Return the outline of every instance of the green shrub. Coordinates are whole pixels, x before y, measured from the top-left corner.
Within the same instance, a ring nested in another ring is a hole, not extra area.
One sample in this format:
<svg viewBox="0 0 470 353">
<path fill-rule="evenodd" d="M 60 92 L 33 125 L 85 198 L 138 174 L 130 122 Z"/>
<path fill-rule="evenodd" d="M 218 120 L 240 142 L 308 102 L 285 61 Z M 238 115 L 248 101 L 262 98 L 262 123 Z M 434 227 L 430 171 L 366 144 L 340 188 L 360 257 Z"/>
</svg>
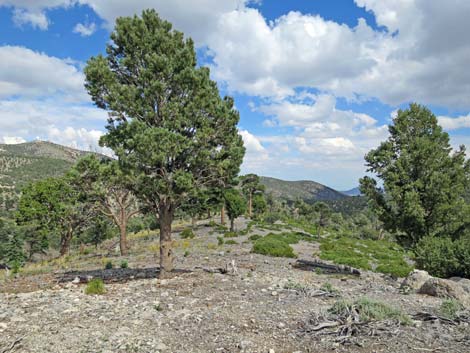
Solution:
<svg viewBox="0 0 470 353">
<path fill-rule="evenodd" d="M 255 235 L 251 235 L 249 238 L 249 240 L 254 241 L 255 241 L 262 238 L 262 236 L 257 234 L 253 234 Z"/>
<path fill-rule="evenodd" d="M 361 298 L 353 303 L 342 300 L 337 301 L 328 311 L 329 313 L 337 316 L 346 318 L 354 311 L 358 312 L 361 322 L 379 321 L 389 319 L 396 320 L 402 324 L 407 325 L 411 323 L 411 319 L 399 310 L 384 303 L 366 298 Z"/>
<path fill-rule="evenodd" d="M 105 293 L 106 292 L 104 282 L 100 279 L 92 279 L 87 285 L 85 289 L 85 294 L 90 295 L 101 295 Z"/>
<path fill-rule="evenodd" d="M 191 253 L 187 250 L 186 250 L 183 255 L 184 257 L 188 257 L 190 254 Z"/>
<path fill-rule="evenodd" d="M 391 274 L 392 276 L 404 278 L 405 277 L 413 270 L 413 267 L 408 264 L 405 260 L 401 259 L 398 260 L 386 262 L 381 264 L 376 267 L 375 271 L 378 272 L 387 274 Z"/>
<path fill-rule="evenodd" d="M 339 290 L 335 288 L 334 288 L 332 284 L 328 282 L 325 282 L 320 289 L 331 294 L 339 294 Z"/>
<path fill-rule="evenodd" d="M 238 234 L 236 232 L 230 231 L 228 233 L 227 231 L 224 235 L 225 238 L 231 238 L 238 237 Z"/>
<path fill-rule="evenodd" d="M 260 239 L 254 242 L 252 252 L 258 254 L 276 257 L 280 257 L 295 258 L 296 256 L 293 251 L 292 247 L 284 241 L 280 240 L 270 237 L 266 236 L 266 237 Z"/>
<path fill-rule="evenodd" d="M 347 265 L 352 267 L 370 270 L 375 266 L 375 271 L 392 275 L 398 277 L 405 277 L 413 268 L 405 260 L 406 253 L 397 243 L 384 240 L 356 239 L 342 236 L 336 239 L 333 236 L 321 241 L 320 250 L 320 258 L 340 264 Z"/>
<path fill-rule="evenodd" d="M 428 272 L 434 276 L 446 278 L 458 274 L 459 262 L 456 257 L 453 240 L 448 237 L 435 237 L 429 236 L 421 239 L 417 244 L 414 250 L 416 263 L 417 267 Z"/>
<path fill-rule="evenodd" d="M 439 310 L 438 310 L 440 315 L 448 319 L 453 320 L 457 318 L 457 313 L 465 307 L 458 301 L 454 299 L 445 299 L 441 304 Z"/>
<path fill-rule="evenodd" d="M 470 278 L 470 236 L 459 239 L 454 242 L 454 251 L 456 259 L 459 264 L 458 271 L 456 275 L 460 277 Z"/>
<path fill-rule="evenodd" d="M 112 261 L 108 260 L 110 261 L 107 261 L 105 265 L 105 269 L 109 269 L 108 270 L 113 268 L 113 264 Z"/>
<path fill-rule="evenodd" d="M 219 236 L 217 237 L 218 243 L 219 246 L 223 245 L 225 241 L 224 241 L 223 237 Z"/>
<path fill-rule="evenodd" d="M 224 242 L 226 243 L 224 244 L 229 245 L 234 245 L 238 244 L 238 242 L 232 239 L 230 239 Z"/>
<path fill-rule="evenodd" d="M 128 267 L 128 262 L 127 260 L 123 260 L 122 262 L 121 260 L 120 267 L 120 268 L 125 269 L 129 268 Z"/>
<path fill-rule="evenodd" d="M 195 238 L 195 235 L 191 228 L 186 228 L 180 233 L 180 237 L 183 239 L 191 239 Z"/>
</svg>

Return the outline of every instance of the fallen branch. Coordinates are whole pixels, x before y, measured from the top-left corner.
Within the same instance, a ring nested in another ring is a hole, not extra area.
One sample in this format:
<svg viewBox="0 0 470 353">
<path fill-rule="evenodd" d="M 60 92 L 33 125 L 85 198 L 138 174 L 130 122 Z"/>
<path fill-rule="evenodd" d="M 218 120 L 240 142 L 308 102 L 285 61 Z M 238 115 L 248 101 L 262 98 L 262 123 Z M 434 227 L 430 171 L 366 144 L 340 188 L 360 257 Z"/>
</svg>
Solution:
<svg viewBox="0 0 470 353">
<path fill-rule="evenodd" d="M 5 353 L 13 351 L 14 348 L 23 340 L 25 336 L 24 336 L 17 338 L 10 346 L 1 351 L 1 353 Z"/>
<path fill-rule="evenodd" d="M 331 264 L 318 260 L 311 261 L 305 260 L 298 260 L 292 265 L 294 268 L 306 271 L 313 271 L 316 269 L 320 269 L 324 272 L 329 273 L 338 273 L 359 276 L 361 275 L 360 271 L 354 268 L 348 266 L 342 265 L 335 265 Z"/>
</svg>

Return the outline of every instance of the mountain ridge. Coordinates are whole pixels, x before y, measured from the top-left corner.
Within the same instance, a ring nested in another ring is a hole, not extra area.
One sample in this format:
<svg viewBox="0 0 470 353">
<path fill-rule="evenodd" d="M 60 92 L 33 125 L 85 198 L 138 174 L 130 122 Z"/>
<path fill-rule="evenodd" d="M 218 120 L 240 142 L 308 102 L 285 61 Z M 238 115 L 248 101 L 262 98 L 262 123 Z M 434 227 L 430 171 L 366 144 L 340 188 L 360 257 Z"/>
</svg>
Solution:
<svg viewBox="0 0 470 353">
<path fill-rule="evenodd" d="M 318 201 L 335 201 L 348 198 L 349 196 L 342 193 L 334 189 L 317 182 L 310 180 L 306 180 L 288 181 L 271 177 L 260 176 L 260 182 L 266 187 L 266 192 L 272 194 L 274 197 L 283 199 L 289 202 L 293 202 L 299 199 L 301 199 L 308 203 L 312 203 Z"/>
</svg>

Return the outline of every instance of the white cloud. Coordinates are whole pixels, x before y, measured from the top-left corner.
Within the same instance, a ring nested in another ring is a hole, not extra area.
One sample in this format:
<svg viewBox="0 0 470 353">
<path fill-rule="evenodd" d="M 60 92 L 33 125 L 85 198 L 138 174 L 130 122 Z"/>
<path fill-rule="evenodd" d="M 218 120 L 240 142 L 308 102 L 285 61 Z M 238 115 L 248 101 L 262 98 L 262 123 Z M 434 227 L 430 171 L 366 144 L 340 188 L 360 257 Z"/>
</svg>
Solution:
<svg viewBox="0 0 470 353">
<path fill-rule="evenodd" d="M 46 10 L 62 7 L 67 7 L 77 2 L 75 0 L 0 0 L 0 6 L 14 7 L 13 16 L 13 20 L 16 25 L 21 26 L 29 24 L 34 28 L 37 28 L 41 30 L 47 30 L 50 22 L 46 14 Z"/>
<path fill-rule="evenodd" d="M 292 94 L 297 87 L 311 87 L 350 99 L 375 97 L 388 104 L 395 105 L 410 101 L 444 106 L 450 108 L 470 108 L 468 97 L 470 93 L 470 71 L 466 69 L 470 51 L 470 43 L 467 39 L 470 27 L 467 15 L 470 11 L 470 1 L 450 0 L 445 3 L 425 0 L 399 0 L 395 1 L 355 0 L 356 4 L 374 13 L 378 24 L 385 27 L 389 31 L 375 30 L 360 19 L 354 28 L 326 20 L 319 16 L 291 12 L 271 22 L 267 21 L 257 9 L 249 8 L 249 0 L 194 0 L 189 6 L 187 0 L 139 0 L 133 1 L 117 0 L 112 2 L 105 0 L 0 0 L 0 5 L 11 6 L 20 10 L 19 14 L 37 14 L 28 21 L 43 29 L 47 24 L 43 16 L 48 9 L 69 6 L 77 3 L 89 6 L 112 27 L 116 17 L 138 14 L 145 8 L 154 8 L 165 18 L 171 21 L 176 27 L 195 39 L 202 46 L 206 46 L 213 57 L 215 78 L 227 82 L 229 89 L 260 96 L 284 97 Z"/>
<path fill-rule="evenodd" d="M 456 117 L 455 118 L 444 116 L 439 116 L 438 119 L 439 123 L 444 129 L 449 130 L 447 131 L 456 130 L 462 128 L 469 128 L 470 126 L 470 113 L 469 115 Z"/>
<path fill-rule="evenodd" d="M 17 144 L 26 142 L 26 140 L 21 137 L 9 136 L 4 136 L 0 138 L 1 143 L 8 144 Z"/>
<path fill-rule="evenodd" d="M 242 137 L 247 153 L 257 153 L 264 152 L 265 150 L 260 141 L 253 135 L 246 130 L 240 130 L 239 133 Z"/>
<path fill-rule="evenodd" d="M 26 24 L 30 24 L 33 28 L 37 28 L 41 30 L 47 30 L 49 25 L 49 21 L 44 12 L 40 11 L 32 11 L 21 9 L 15 9 L 13 16 L 13 21 L 17 26 L 21 27 Z"/>
<path fill-rule="evenodd" d="M 378 36 L 361 20 L 355 29 L 326 20 L 318 16 L 304 15 L 293 11 L 269 24 L 258 10 L 250 8 L 244 9 L 224 14 L 220 19 L 217 26 L 208 40 L 208 45 L 214 57 L 214 74 L 221 80 L 227 81 L 231 89 L 261 96 L 275 96 L 280 97 L 292 94 L 295 87 L 308 86 L 322 87 L 331 84 L 333 77 L 353 77 L 369 68 L 374 62 L 367 52 Z"/>
<path fill-rule="evenodd" d="M 105 125 L 107 114 L 103 111 L 85 104 L 69 103 L 61 103 L 60 101 L 52 99 L 48 100 L 34 100 L 26 99 L 4 100 L 0 100 L 0 129 L 1 133 L 0 137 L 6 142 L 5 138 L 14 137 L 20 142 L 37 138 L 43 140 L 49 140 L 58 143 L 82 149 L 89 149 L 91 145 L 93 149 L 101 150 L 98 145 L 98 141 L 99 137 L 102 133 L 99 129 Z M 98 128 L 90 128 L 90 126 L 95 126 Z M 12 143 L 16 140 L 9 139 Z M 88 128 L 83 128 L 83 126 L 88 126 Z"/>
<path fill-rule="evenodd" d="M 84 81 L 83 73 L 68 61 L 30 50 L 26 48 L 17 46 L 0 46 L 0 98 L 6 98 L 20 95 L 23 96 L 43 96 L 48 97 L 55 94 L 63 94 L 67 99 L 82 100 L 89 100 L 83 87 Z"/>
<path fill-rule="evenodd" d="M 97 27 L 95 23 L 86 24 L 78 23 L 77 23 L 73 30 L 74 33 L 77 33 L 84 37 L 89 36 L 90 36 L 95 32 Z"/>
<path fill-rule="evenodd" d="M 99 140 L 103 133 L 102 131 L 92 129 L 90 130 L 83 128 L 75 128 L 68 126 L 64 128 L 58 128 L 54 126 L 48 127 L 47 136 L 47 140 L 74 148 L 82 150 L 89 150 L 99 152 L 105 151 L 99 145 Z"/>
</svg>

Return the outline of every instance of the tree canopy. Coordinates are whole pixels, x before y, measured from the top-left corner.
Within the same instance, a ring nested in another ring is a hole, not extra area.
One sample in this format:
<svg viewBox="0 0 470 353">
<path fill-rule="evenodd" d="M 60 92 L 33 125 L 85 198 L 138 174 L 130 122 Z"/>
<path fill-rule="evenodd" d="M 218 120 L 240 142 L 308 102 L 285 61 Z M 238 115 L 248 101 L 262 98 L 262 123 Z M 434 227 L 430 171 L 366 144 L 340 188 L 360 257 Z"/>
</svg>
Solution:
<svg viewBox="0 0 470 353">
<path fill-rule="evenodd" d="M 237 129 L 239 114 L 234 108 L 234 100 L 229 97 L 221 98 L 216 83 L 210 79 L 209 69 L 197 66 L 194 44 L 191 39 L 185 39 L 183 33 L 173 30 L 170 23 L 161 19 L 154 10 L 146 10 L 140 16 L 118 18 L 104 57 L 100 55 L 90 59 L 85 69 L 86 87 L 96 105 L 110 112 L 106 135 L 102 137 L 101 144 L 112 149 L 122 164 L 136 175 L 134 190 L 137 197 L 158 215 L 160 227 L 160 266 L 161 274 L 172 270 L 171 225 L 175 210 L 196 190 L 220 184 L 220 179 L 229 179 L 238 173 L 244 153 L 243 143 Z"/>
<path fill-rule="evenodd" d="M 365 157 L 368 172 L 375 174 L 384 184 L 381 188 L 377 180 L 368 176 L 361 179 L 361 190 L 368 199 L 387 229 L 401 234 L 401 241 L 414 245 L 421 237 L 441 235 L 458 238 L 469 224 L 469 207 L 464 198 L 469 187 L 470 173 L 470 164 L 466 159 L 464 145 L 454 152 L 451 147 L 448 134 L 442 130 L 435 115 L 429 109 L 417 104 L 411 104 L 408 109 L 399 111 L 389 128 L 390 137 L 377 148 L 369 152 Z"/>
</svg>

